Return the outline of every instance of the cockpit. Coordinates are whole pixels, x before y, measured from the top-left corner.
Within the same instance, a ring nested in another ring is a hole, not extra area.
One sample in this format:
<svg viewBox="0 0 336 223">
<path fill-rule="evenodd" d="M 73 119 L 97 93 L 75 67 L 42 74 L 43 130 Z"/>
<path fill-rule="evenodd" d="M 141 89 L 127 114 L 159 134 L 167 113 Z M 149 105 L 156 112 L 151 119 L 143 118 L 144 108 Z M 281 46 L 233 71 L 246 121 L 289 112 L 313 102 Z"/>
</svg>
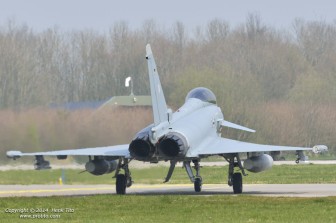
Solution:
<svg viewBox="0 0 336 223">
<path fill-rule="evenodd" d="M 216 97 L 212 91 L 206 88 L 202 87 L 199 87 L 192 90 L 188 93 L 186 97 L 186 101 L 191 98 L 195 98 L 205 102 L 216 104 Z"/>
</svg>

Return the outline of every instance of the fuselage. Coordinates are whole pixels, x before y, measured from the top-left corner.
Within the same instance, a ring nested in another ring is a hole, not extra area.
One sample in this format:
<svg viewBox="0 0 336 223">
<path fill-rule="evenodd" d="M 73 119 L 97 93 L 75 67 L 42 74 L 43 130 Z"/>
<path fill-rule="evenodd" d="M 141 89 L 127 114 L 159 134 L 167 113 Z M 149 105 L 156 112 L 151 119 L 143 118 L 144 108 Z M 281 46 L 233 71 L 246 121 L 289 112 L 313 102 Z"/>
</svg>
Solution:
<svg viewBox="0 0 336 223">
<path fill-rule="evenodd" d="M 188 97 L 187 95 L 186 102 L 177 111 L 173 113 L 171 118 L 167 123 L 163 123 L 159 126 L 150 125 L 139 132 L 131 143 L 129 149 L 132 156 L 136 159 L 144 161 L 175 160 L 188 160 L 195 158 L 192 154 L 201 148 L 202 144 L 206 139 L 220 136 L 218 120 L 223 120 L 223 115 L 220 108 L 215 104 L 215 100 L 210 102 L 201 97 Z M 202 91 L 209 91 L 213 94 L 209 89 L 201 88 Z"/>
</svg>

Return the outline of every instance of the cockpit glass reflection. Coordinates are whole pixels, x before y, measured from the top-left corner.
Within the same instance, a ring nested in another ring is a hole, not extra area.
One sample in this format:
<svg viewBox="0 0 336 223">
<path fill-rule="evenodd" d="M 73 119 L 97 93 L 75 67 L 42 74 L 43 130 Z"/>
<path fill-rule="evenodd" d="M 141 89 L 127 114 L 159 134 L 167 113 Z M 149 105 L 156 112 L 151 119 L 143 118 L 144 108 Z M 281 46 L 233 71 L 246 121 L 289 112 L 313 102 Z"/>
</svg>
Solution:
<svg viewBox="0 0 336 223">
<path fill-rule="evenodd" d="M 186 101 L 191 98 L 195 98 L 201 100 L 205 102 L 207 102 L 211 103 L 216 104 L 216 97 L 212 91 L 206 88 L 200 87 L 198 88 L 196 88 L 190 91 L 186 97 Z"/>
</svg>

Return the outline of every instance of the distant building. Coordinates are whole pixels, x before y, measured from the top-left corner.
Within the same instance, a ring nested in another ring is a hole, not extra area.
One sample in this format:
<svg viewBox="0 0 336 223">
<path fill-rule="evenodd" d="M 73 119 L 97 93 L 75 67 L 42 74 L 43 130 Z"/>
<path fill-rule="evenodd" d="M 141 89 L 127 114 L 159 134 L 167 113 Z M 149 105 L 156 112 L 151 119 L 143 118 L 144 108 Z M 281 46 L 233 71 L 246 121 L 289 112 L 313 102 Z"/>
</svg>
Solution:
<svg viewBox="0 0 336 223">
<path fill-rule="evenodd" d="M 131 95 L 127 96 L 117 96 L 113 97 L 105 102 L 99 107 L 110 106 L 150 106 L 152 105 L 150 96 L 139 95 L 139 96 L 134 95 Z"/>
<path fill-rule="evenodd" d="M 105 107 L 117 106 L 130 107 L 138 106 L 143 107 L 151 106 L 152 105 L 150 96 L 140 95 L 138 96 L 134 95 L 130 95 L 128 96 L 115 96 L 107 100 L 99 101 L 74 102 L 64 103 L 66 104 L 60 105 L 56 105 L 54 104 L 50 106 L 51 108 L 58 109 L 74 110 L 89 109 L 101 109 Z"/>
<path fill-rule="evenodd" d="M 103 107 L 110 106 L 119 106 L 128 107 L 139 106 L 143 107 L 152 106 L 151 97 L 152 96 L 144 95 L 140 95 L 138 96 L 133 94 L 133 82 L 131 77 L 127 77 L 125 81 L 125 86 L 131 88 L 131 92 L 129 96 L 115 96 L 107 100 L 101 101 L 97 101 L 77 102 L 73 102 L 67 103 L 63 105 L 51 105 L 51 108 L 60 108 L 70 110 L 91 109 L 102 109 Z"/>
</svg>

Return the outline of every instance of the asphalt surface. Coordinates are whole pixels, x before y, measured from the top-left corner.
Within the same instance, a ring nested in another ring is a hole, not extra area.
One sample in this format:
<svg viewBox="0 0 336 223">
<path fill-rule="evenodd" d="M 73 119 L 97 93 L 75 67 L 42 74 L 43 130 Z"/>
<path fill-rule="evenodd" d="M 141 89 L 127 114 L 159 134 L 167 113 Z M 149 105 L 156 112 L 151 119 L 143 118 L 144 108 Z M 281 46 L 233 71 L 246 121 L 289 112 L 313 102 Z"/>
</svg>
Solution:
<svg viewBox="0 0 336 223">
<path fill-rule="evenodd" d="M 115 185 L 0 185 L 0 197 L 31 197 L 36 196 L 40 197 L 51 196 L 77 196 L 103 194 L 107 194 L 112 196 L 115 195 Z M 258 196 L 287 197 L 319 197 L 336 196 L 336 184 L 245 184 L 243 190 L 243 194 Z M 187 195 L 233 195 L 232 188 L 227 185 L 221 184 L 207 184 L 203 185 L 202 192 L 198 193 L 194 192 L 193 185 L 191 184 L 166 184 L 146 185 L 136 184 L 127 189 L 127 194 L 154 195 L 176 194 Z"/>
<path fill-rule="evenodd" d="M 0 197 L 28 197 L 37 196 L 41 197 L 48 196 L 78 196 L 85 195 L 108 194 L 113 195 L 116 193 L 115 189 L 115 185 L 0 185 Z M 317 197 L 336 196 L 336 184 L 245 184 L 243 190 L 243 194 L 258 196 L 305 197 Z M 233 195 L 232 188 L 227 185 L 221 184 L 207 184 L 203 185 L 202 193 L 195 193 L 192 184 L 180 184 L 176 185 L 170 184 L 145 185 L 139 184 L 134 184 L 131 188 L 127 188 L 127 194 L 157 195 L 168 194 L 197 195 Z M 148 168 L 158 165 L 139 162 L 133 162 L 133 168 Z M 227 162 L 201 162 L 202 166 L 222 166 L 227 165 Z M 26 165 L 20 166 L 21 165 L 15 167 L 11 166 L 2 166 L 1 170 L 5 171 L 11 169 L 30 169 Z M 307 164 L 311 163 L 316 164 L 336 164 L 335 160 L 330 161 L 310 161 L 302 164 Z M 287 165 L 291 164 L 296 165 L 294 161 L 278 161 L 273 163 L 276 165 Z M 75 165 L 71 168 L 77 169 L 84 169 L 81 165 Z M 167 163 L 159 163 L 163 166 L 168 165 Z"/>
</svg>

